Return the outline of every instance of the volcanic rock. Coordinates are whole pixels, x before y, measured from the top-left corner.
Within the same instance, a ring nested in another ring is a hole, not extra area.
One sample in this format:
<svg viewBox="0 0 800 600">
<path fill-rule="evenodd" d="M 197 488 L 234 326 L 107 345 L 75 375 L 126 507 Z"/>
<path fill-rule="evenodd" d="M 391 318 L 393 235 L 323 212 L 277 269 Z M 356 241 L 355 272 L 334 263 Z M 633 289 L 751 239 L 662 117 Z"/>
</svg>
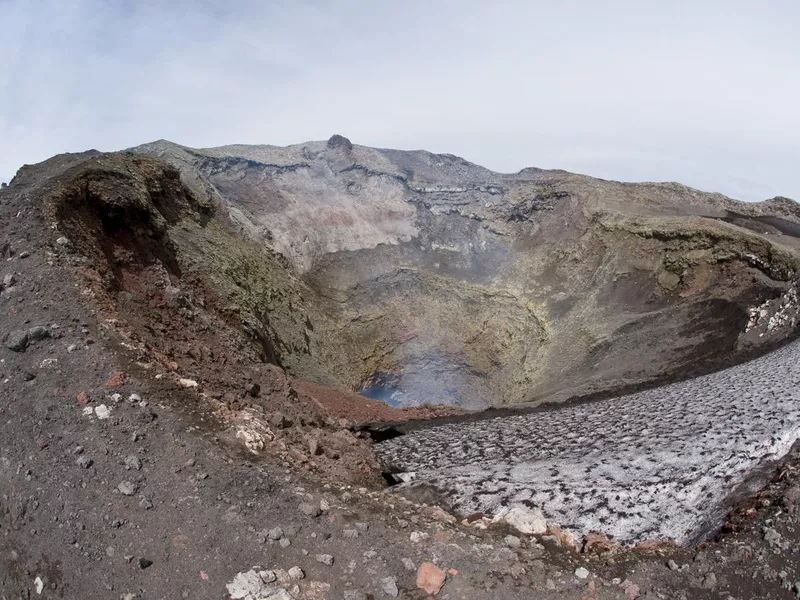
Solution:
<svg viewBox="0 0 800 600">
<path fill-rule="evenodd" d="M 416 583 L 417 587 L 425 591 L 430 595 L 437 595 L 442 588 L 446 579 L 446 573 L 431 562 L 423 562 L 418 569 Z"/>
<path fill-rule="evenodd" d="M 27 331 L 16 330 L 9 333 L 6 343 L 6 347 L 11 350 L 17 352 L 23 352 L 27 348 L 29 341 L 29 336 Z"/>
<path fill-rule="evenodd" d="M 533 508 L 519 505 L 512 508 L 501 517 L 504 521 L 522 533 L 540 535 L 546 533 L 547 527 L 546 521 L 541 509 L 535 507 Z"/>
</svg>

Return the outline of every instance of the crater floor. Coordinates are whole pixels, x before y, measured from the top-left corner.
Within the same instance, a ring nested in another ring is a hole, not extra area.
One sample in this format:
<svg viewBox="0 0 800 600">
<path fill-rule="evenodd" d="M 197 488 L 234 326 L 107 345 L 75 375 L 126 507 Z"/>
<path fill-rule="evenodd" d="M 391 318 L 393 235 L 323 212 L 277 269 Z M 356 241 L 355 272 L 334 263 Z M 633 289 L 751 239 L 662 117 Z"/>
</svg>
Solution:
<svg viewBox="0 0 800 600">
<path fill-rule="evenodd" d="M 639 393 L 588 403 L 562 406 L 536 413 L 420 429 L 378 445 L 378 450 L 390 464 L 414 478 L 400 486 L 400 492 L 419 486 L 431 486 L 461 515 L 481 512 L 490 515 L 509 505 L 523 503 L 541 507 L 547 519 L 582 535 L 595 531 L 605 532 L 622 544 L 631 544 L 647 539 L 670 539 L 683 544 L 693 542 L 721 523 L 734 489 L 757 474 L 762 466 L 786 454 L 800 433 L 800 342 L 794 342 L 767 355 L 722 371 Z"/>
</svg>

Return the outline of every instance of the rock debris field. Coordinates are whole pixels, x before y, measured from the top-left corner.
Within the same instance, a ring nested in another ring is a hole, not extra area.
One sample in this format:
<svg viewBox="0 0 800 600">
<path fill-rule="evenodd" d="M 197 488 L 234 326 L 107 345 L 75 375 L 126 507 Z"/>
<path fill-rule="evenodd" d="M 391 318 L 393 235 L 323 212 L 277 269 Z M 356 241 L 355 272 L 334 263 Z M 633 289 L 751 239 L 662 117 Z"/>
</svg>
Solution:
<svg viewBox="0 0 800 600">
<path fill-rule="evenodd" d="M 547 519 L 583 536 L 592 531 L 604 532 L 624 545 L 651 539 L 669 539 L 684 544 L 695 542 L 722 523 L 732 493 L 766 464 L 785 455 L 800 433 L 800 342 L 794 342 L 774 352 L 741 365 L 695 379 L 629 395 L 587 403 L 567 405 L 535 413 L 420 429 L 378 445 L 378 450 L 390 465 L 405 473 L 398 491 L 426 485 L 440 493 L 457 513 L 495 515 L 512 505 L 522 504 L 541 508 Z"/>
</svg>

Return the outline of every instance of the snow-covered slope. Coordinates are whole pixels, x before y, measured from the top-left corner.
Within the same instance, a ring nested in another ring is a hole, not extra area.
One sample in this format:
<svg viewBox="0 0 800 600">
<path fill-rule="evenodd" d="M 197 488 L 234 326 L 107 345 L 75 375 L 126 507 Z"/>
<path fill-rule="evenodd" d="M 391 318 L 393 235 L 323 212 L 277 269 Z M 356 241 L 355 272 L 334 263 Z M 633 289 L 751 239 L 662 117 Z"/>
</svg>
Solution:
<svg viewBox="0 0 800 600">
<path fill-rule="evenodd" d="M 429 485 L 442 492 L 458 513 L 493 513 L 516 502 L 540 506 L 548 519 L 581 534 L 603 530 L 623 544 L 658 538 L 687 543 L 721 522 L 730 493 L 767 461 L 782 457 L 800 435 L 800 342 L 794 342 L 766 356 L 716 373 L 640 393 L 591 403 L 569 405 L 542 412 L 422 429 L 378 445 L 385 460 L 415 476 L 406 486 Z"/>
</svg>

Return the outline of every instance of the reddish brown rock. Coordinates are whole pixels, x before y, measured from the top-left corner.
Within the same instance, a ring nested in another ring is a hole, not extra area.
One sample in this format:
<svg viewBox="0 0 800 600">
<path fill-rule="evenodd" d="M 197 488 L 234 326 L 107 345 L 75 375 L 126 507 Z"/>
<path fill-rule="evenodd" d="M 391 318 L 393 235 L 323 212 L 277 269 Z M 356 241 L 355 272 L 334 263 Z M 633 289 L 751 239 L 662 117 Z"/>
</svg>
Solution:
<svg viewBox="0 0 800 600">
<path fill-rule="evenodd" d="M 442 588 L 446 579 L 446 573 L 431 562 L 424 562 L 419 567 L 417 575 L 417 587 L 424 590 L 430 595 L 437 595 Z"/>
<path fill-rule="evenodd" d="M 555 524 L 548 524 L 546 534 L 554 537 L 560 541 L 563 546 L 572 552 L 578 552 L 579 548 L 575 538 L 574 534 L 561 528 L 561 527 Z"/>
<path fill-rule="evenodd" d="M 472 523 L 481 519 L 484 518 L 485 514 L 481 512 L 477 512 L 469 515 L 465 518 L 465 519 L 467 523 Z"/>
<path fill-rule="evenodd" d="M 618 546 L 614 541 L 610 540 L 605 533 L 592 532 L 586 535 L 583 547 L 583 553 L 603 553 L 612 551 L 618 548 Z"/>
<path fill-rule="evenodd" d="M 434 540 L 438 542 L 444 543 L 448 543 L 453 540 L 453 536 L 451 533 L 444 531 L 436 531 L 433 536 Z"/>
<path fill-rule="evenodd" d="M 640 587 L 631 581 L 627 579 L 622 582 L 621 586 L 626 596 L 630 600 L 636 600 L 640 595 Z"/>
<path fill-rule="evenodd" d="M 582 600 L 596 600 L 597 596 L 597 588 L 596 584 L 594 580 L 590 580 L 587 584 L 586 591 L 582 597 Z"/>
<path fill-rule="evenodd" d="M 84 391 L 82 391 L 78 393 L 76 398 L 79 405 L 84 406 L 90 402 L 90 400 L 88 394 Z"/>
<path fill-rule="evenodd" d="M 426 514 L 437 521 L 450 523 L 454 523 L 458 520 L 450 514 L 445 511 L 440 507 L 436 506 L 425 509 Z"/>
<path fill-rule="evenodd" d="M 105 385 L 106 388 L 111 389 L 119 388 L 124 384 L 126 376 L 124 372 L 120 371 L 115 371 L 112 375 L 108 380 Z"/>
<path fill-rule="evenodd" d="M 678 545 L 671 541 L 665 540 L 644 540 L 636 545 L 634 549 L 648 551 L 667 551 L 675 549 Z"/>
</svg>

